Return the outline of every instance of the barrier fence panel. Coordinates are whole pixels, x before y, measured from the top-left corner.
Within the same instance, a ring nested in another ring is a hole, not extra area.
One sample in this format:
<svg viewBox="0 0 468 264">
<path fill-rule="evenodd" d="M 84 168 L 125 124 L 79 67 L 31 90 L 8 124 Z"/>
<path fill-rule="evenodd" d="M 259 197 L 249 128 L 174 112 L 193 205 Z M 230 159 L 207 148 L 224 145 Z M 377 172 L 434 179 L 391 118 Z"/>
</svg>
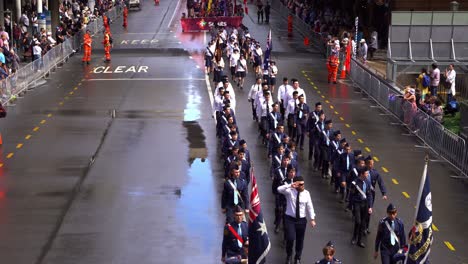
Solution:
<svg viewBox="0 0 468 264">
<path fill-rule="evenodd" d="M 0 82 L 1 103 L 4 105 L 15 98 L 21 93 L 25 91 L 31 84 L 50 73 L 59 64 L 65 61 L 81 47 L 83 32 L 79 31 L 73 36 L 67 39 L 62 43 L 56 46 L 50 50 L 39 59 L 29 63 L 18 70 L 16 73 L 9 76 Z M 97 18 L 86 25 L 86 29 L 89 29 L 93 35 L 102 32 L 103 25 L 102 18 Z M 117 19 L 121 13 L 115 7 L 107 12 L 108 15 L 111 20 Z"/>
</svg>

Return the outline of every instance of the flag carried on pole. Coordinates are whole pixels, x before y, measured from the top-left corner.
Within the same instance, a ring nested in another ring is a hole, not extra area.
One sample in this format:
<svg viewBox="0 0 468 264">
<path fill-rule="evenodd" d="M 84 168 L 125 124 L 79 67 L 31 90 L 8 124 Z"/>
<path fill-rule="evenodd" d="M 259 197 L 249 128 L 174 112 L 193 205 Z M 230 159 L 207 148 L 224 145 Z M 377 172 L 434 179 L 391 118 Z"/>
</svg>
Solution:
<svg viewBox="0 0 468 264">
<path fill-rule="evenodd" d="M 263 68 L 264 70 L 268 70 L 269 66 L 269 64 L 272 48 L 272 43 L 271 32 L 271 28 L 267 37 L 266 49 L 263 64 Z"/>
<path fill-rule="evenodd" d="M 405 264 L 423 264 L 427 262 L 430 253 L 433 240 L 432 223 L 432 207 L 429 174 L 427 172 L 428 162 L 428 158 L 426 158 L 426 162 L 420 186 L 418 198 L 418 202 L 414 226 L 411 231 L 409 239 L 409 246 L 408 253 L 405 260 Z"/>
<path fill-rule="evenodd" d="M 251 173 L 251 178 L 252 188 L 250 198 L 249 223 L 249 246 L 248 263 L 255 264 L 261 264 L 265 263 L 267 255 L 271 247 L 270 240 L 267 231 L 266 223 L 265 223 L 261 209 L 260 200 L 258 190 L 258 188 L 254 174 L 253 167 Z"/>
</svg>

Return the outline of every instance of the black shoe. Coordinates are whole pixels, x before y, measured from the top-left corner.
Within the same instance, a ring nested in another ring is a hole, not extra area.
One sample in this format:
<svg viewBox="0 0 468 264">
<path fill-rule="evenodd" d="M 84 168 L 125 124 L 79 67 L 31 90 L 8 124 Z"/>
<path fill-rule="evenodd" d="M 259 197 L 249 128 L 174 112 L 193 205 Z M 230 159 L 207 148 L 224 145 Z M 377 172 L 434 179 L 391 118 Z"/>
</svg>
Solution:
<svg viewBox="0 0 468 264">
<path fill-rule="evenodd" d="M 356 240 L 354 237 L 351 241 L 351 244 L 354 245 L 356 244 Z"/>
<path fill-rule="evenodd" d="M 362 248 L 365 248 L 367 246 L 362 242 L 358 242 L 358 244 L 357 245 Z"/>
<path fill-rule="evenodd" d="M 279 226 L 275 226 L 274 232 L 277 234 L 278 234 L 280 230 Z"/>
<path fill-rule="evenodd" d="M 294 264 L 301 264 L 301 260 L 299 259 L 295 259 Z"/>
<path fill-rule="evenodd" d="M 286 258 L 286 262 L 284 263 L 288 264 L 292 264 L 292 258 L 293 257 L 289 256 Z"/>
<path fill-rule="evenodd" d="M 367 228 L 365 233 L 367 234 L 370 234 L 372 232 L 368 229 Z"/>
</svg>

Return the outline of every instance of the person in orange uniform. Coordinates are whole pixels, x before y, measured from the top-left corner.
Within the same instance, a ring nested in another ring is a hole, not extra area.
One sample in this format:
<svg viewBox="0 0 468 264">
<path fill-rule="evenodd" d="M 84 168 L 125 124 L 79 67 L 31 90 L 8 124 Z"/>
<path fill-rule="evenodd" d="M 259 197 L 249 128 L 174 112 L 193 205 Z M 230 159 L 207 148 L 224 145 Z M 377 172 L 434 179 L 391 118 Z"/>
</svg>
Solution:
<svg viewBox="0 0 468 264">
<path fill-rule="evenodd" d="M 124 6 L 123 13 L 123 27 L 127 28 L 125 27 L 127 27 L 128 15 L 128 10 L 127 6 Z"/>
<path fill-rule="evenodd" d="M 159 5 L 160 0 L 154 0 L 155 4 L 155 5 Z"/>
<path fill-rule="evenodd" d="M 86 32 L 84 35 L 83 40 L 83 44 L 84 54 L 82 60 L 82 62 L 87 62 L 85 63 L 89 64 L 91 59 L 92 43 L 92 38 L 89 30 L 86 30 Z"/>
<path fill-rule="evenodd" d="M 110 31 L 108 31 L 106 30 L 104 34 L 104 38 L 103 42 L 102 42 L 104 46 L 105 56 L 105 60 L 106 62 L 110 62 L 111 58 L 110 54 L 111 46 L 112 46 L 111 39 Z"/>
<path fill-rule="evenodd" d="M 328 83 L 333 82 L 335 85 L 337 82 L 337 76 L 339 63 L 339 59 L 338 50 L 334 49 L 333 49 L 330 54 L 327 61 L 328 77 Z"/>
<path fill-rule="evenodd" d="M 106 33 L 107 32 L 110 32 L 110 26 L 108 17 L 104 14 L 103 17 L 103 24 L 105 28 Z"/>
</svg>

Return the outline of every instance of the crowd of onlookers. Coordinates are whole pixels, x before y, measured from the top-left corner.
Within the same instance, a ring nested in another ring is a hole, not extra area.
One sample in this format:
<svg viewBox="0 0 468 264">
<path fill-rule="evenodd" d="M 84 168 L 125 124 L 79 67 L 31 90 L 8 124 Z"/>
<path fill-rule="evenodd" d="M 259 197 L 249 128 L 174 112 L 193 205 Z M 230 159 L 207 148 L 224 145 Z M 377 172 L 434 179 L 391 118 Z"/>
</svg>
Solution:
<svg viewBox="0 0 468 264">
<path fill-rule="evenodd" d="M 234 5 L 232 1 L 226 0 L 222 0 L 200 1 L 188 0 L 187 3 L 187 13 L 188 11 L 187 18 L 206 17 L 229 16 L 244 16 L 244 10 L 242 4 L 238 4 Z"/>
<path fill-rule="evenodd" d="M 40 28 L 37 13 L 33 10 L 37 10 L 37 5 L 28 3 L 22 8 L 22 14 L 17 23 L 11 20 L 9 15 L 5 15 L 5 28 L 0 28 L 0 60 L 1 64 L 0 71 L 0 79 L 4 79 L 13 74 L 19 69 L 21 61 L 26 62 L 34 61 L 39 59 L 55 46 L 63 42 L 82 30 L 89 23 L 114 6 L 113 0 L 102 0 L 96 1 L 94 11 L 88 7 L 88 0 L 64 0 L 59 7 L 59 13 L 60 23 L 55 29 L 54 34 L 44 28 Z M 47 5 L 43 5 L 43 13 L 48 10 Z M 120 0 L 115 2 L 120 5 Z"/>
</svg>

